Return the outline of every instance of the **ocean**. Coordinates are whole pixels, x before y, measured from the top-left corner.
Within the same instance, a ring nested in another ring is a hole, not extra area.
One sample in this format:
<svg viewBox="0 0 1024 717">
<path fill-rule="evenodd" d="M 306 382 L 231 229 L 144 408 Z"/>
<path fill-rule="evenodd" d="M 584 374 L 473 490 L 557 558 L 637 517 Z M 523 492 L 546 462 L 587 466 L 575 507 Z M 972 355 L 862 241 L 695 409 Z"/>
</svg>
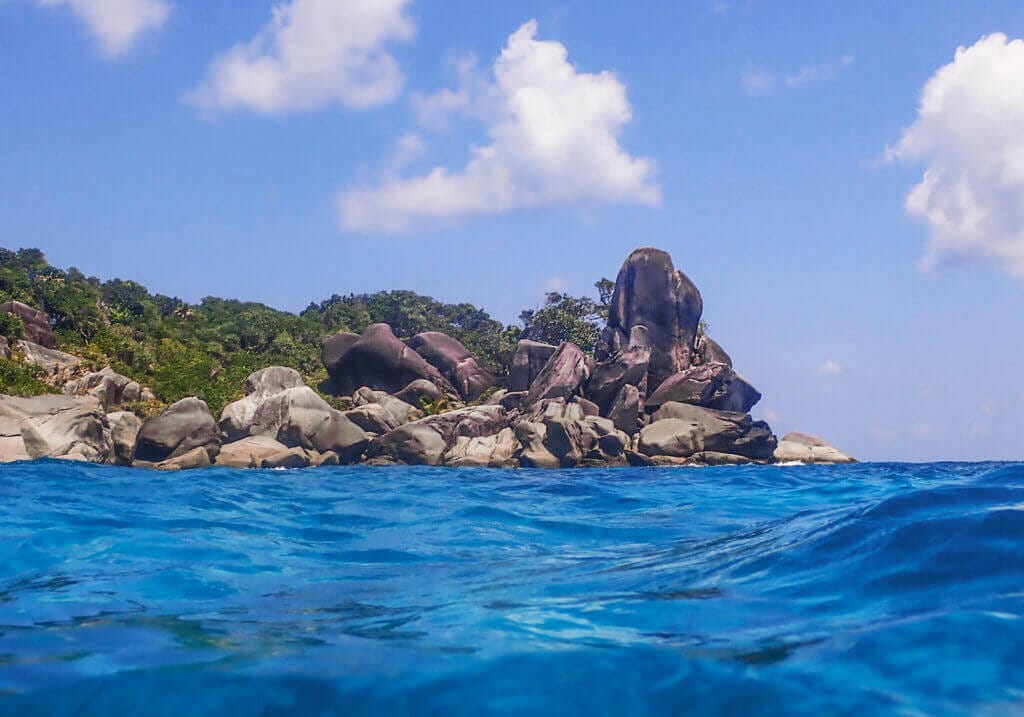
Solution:
<svg viewBox="0 0 1024 717">
<path fill-rule="evenodd" d="M 570 715 L 755 714 L 990 715 L 1024 714 L 1024 464 L 905 464 L 533 471 L 345 467 L 292 471 L 209 470 L 174 474 L 56 462 L 0 466 L 0 715 Z"/>
</svg>

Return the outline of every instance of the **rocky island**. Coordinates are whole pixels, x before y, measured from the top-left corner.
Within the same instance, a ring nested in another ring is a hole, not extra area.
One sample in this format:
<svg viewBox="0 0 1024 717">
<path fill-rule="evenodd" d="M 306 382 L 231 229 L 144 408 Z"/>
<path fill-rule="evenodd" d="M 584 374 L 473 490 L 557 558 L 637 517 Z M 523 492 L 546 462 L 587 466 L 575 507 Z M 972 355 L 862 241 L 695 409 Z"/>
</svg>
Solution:
<svg viewBox="0 0 1024 717">
<path fill-rule="evenodd" d="M 778 440 L 768 424 L 749 415 L 762 395 L 734 369 L 732 359 L 702 328 L 703 303 L 699 290 L 663 250 L 641 247 L 628 256 L 615 281 L 604 327 L 591 354 L 569 340 L 556 345 L 525 338 L 516 343 L 509 365 L 497 371 L 455 338 L 433 330 L 402 339 L 388 323 L 372 323 L 359 333 L 340 332 L 323 339 L 321 358 L 328 377 L 313 388 L 296 368 L 273 365 L 255 371 L 245 380 L 240 397 L 224 406 L 218 420 L 202 398 L 186 396 L 150 415 L 138 406 L 152 406 L 157 398 L 144 384 L 107 366 L 90 371 L 84 358 L 59 350 L 51 321 L 44 311 L 14 300 L 0 306 L 0 312 L 18 318 L 24 337 L 11 344 L 0 340 L 0 354 L 34 366 L 53 394 L 0 397 L 0 461 L 57 458 L 170 470 L 223 466 L 242 468 L 294 468 L 342 464 L 525 468 L 706 465 L 784 462 L 845 463 L 854 460 L 817 437 L 795 432 Z"/>
</svg>

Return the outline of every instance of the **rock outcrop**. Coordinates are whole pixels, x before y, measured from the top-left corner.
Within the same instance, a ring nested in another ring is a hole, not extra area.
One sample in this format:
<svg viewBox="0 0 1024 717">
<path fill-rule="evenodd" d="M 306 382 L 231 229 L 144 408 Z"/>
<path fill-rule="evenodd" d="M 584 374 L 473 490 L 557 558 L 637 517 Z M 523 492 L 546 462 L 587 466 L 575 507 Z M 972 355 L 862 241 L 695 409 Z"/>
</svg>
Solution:
<svg viewBox="0 0 1024 717">
<path fill-rule="evenodd" d="M 305 383 L 298 372 L 290 368 L 273 366 L 252 373 L 246 380 L 244 385 L 245 397 L 230 404 L 223 409 L 219 424 L 228 441 L 234 441 L 250 435 L 256 414 L 260 407 L 270 399 L 290 389 L 304 387 Z"/>
<path fill-rule="evenodd" d="M 142 426 L 142 420 L 133 413 L 125 411 L 108 413 L 107 418 L 110 429 L 114 452 L 112 462 L 117 465 L 128 466 L 132 464 L 137 438 Z"/>
<path fill-rule="evenodd" d="M 647 376 L 651 353 L 647 346 L 626 346 L 604 361 L 596 364 L 586 390 L 586 397 L 598 406 L 602 415 L 607 415 L 617 397 L 625 386 L 636 386 L 640 393 L 646 394 Z"/>
<path fill-rule="evenodd" d="M 440 372 L 415 351 L 396 338 L 387 324 L 373 324 L 367 328 L 359 338 L 349 346 L 333 364 L 325 365 L 330 375 L 330 386 L 337 395 L 350 395 L 359 388 L 366 387 L 391 393 L 398 392 L 415 380 L 425 379 L 446 391 L 454 390 Z"/>
<path fill-rule="evenodd" d="M 856 463 L 854 459 L 823 440 L 814 436 L 798 432 L 791 432 L 783 437 L 779 442 L 774 454 L 774 460 L 779 463 L 787 463 L 796 462 L 808 464 L 841 464 Z"/>
<path fill-rule="evenodd" d="M 24 326 L 23 339 L 48 349 L 54 349 L 56 345 L 56 338 L 53 332 L 49 317 L 44 312 L 17 301 L 11 301 L 0 304 L 0 311 L 11 314 L 20 318 Z"/>
<path fill-rule="evenodd" d="M 278 441 L 273 437 L 264 435 L 250 436 L 223 445 L 215 460 L 217 466 L 236 468 L 257 468 L 262 466 L 264 460 L 288 451 L 288 447 Z"/>
<path fill-rule="evenodd" d="M 718 410 L 746 413 L 760 400 L 761 395 L 753 386 L 724 363 L 711 363 L 692 367 L 669 377 L 648 397 L 645 403 L 647 410 L 653 412 L 666 403 L 672 401 L 690 404 Z"/>
<path fill-rule="evenodd" d="M 423 332 L 409 339 L 408 345 L 439 371 L 456 390 L 461 398 L 466 401 L 473 401 L 486 391 L 494 386 L 495 378 L 492 372 L 480 364 L 479 360 L 459 341 L 440 332 Z"/>
<path fill-rule="evenodd" d="M 69 381 L 62 388 L 63 393 L 70 395 L 89 395 L 98 399 L 107 411 L 119 405 L 153 399 L 152 393 L 138 383 L 116 372 L 110 366 L 99 371 L 86 374 L 80 378 Z"/>
<path fill-rule="evenodd" d="M 619 272 L 611 302 L 608 324 L 602 335 L 596 358 L 602 361 L 634 342 L 634 328 L 645 328 L 645 341 L 651 352 L 647 389 L 654 390 L 669 376 L 689 368 L 693 363 L 699 324 L 703 308 L 703 302 L 699 291 L 686 275 L 674 268 L 671 257 L 664 251 L 642 247 L 629 256 Z"/>
<path fill-rule="evenodd" d="M 301 447 L 321 453 L 333 452 L 346 462 L 358 459 L 369 442 L 367 434 L 339 411 L 329 405 L 308 386 L 294 387 L 271 396 L 261 404 L 254 415 L 249 434 L 271 436 L 289 448 Z"/>
</svg>

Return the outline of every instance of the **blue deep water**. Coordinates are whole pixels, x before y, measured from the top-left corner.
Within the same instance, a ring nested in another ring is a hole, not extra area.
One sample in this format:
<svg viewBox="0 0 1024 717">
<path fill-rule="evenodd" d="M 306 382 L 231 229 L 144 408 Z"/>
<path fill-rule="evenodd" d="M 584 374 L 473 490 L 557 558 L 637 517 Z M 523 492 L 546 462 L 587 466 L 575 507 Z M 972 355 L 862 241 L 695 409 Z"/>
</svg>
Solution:
<svg viewBox="0 0 1024 717">
<path fill-rule="evenodd" d="M 336 468 L 286 472 L 211 470 L 173 474 L 52 462 L 0 466 L 0 713 L 14 715 L 479 715 L 827 714 L 978 715 L 1024 713 L 1024 464 L 968 464 L 753 467 L 544 471 Z"/>
</svg>

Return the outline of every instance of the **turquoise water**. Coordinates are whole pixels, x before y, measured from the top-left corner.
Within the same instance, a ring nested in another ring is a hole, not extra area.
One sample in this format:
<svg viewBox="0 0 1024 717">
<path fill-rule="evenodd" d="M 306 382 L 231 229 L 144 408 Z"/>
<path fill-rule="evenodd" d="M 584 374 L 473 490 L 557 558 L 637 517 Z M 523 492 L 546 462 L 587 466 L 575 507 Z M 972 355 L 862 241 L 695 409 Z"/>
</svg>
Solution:
<svg viewBox="0 0 1024 717">
<path fill-rule="evenodd" d="M 289 472 L 214 470 L 174 474 L 45 462 L 0 467 L 0 713 L 13 715 L 478 714 L 1021 714 L 1024 704 L 1024 464 L 971 464 L 532 471 L 336 468 Z"/>
</svg>

